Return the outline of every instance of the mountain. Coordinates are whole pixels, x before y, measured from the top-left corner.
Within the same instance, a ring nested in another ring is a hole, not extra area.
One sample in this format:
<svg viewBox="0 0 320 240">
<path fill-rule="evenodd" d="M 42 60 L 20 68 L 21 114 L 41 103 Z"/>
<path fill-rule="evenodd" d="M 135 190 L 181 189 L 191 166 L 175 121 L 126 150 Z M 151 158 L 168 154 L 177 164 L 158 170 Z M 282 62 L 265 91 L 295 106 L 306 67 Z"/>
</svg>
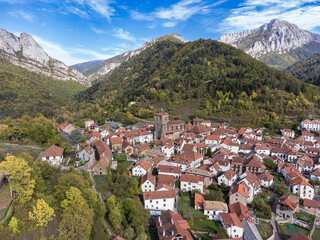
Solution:
<svg viewBox="0 0 320 240">
<path fill-rule="evenodd" d="M 302 59 L 306 58 L 320 51 L 320 35 L 303 30 L 299 28 L 295 25 L 288 22 L 277 19 L 274 19 L 269 22 L 264 24 L 260 27 L 253 30 L 248 30 L 238 33 L 233 33 L 221 36 L 218 41 L 226 43 L 241 49 L 253 57 L 269 65 L 278 69 L 283 69 Z"/>
<path fill-rule="evenodd" d="M 103 118 L 105 112 L 110 119 L 123 121 L 127 123 L 132 122 L 133 116 L 141 118 L 151 118 L 156 111 L 169 111 L 172 117 L 187 120 L 194 116 L 215 120 L 238 122 L 253 122 L 257 125 L 268 124 L 273 127 L 279 127 L 279 121 L 285 122 L 287 116 L 298 120 L 299 114 L 308 114 L 308 109 L 312 106 L 318 107 L 317 102 L 313 102 L 312 97 L 319 95 L 319 89 L 302 82 L 291 75 L 272 68 L 246 54 L 242 51 L 231 46 L 217 41 L 200 39 L 196 41 L 187 43 L 168 41 L 160 41 L 148 47 L 139 54 L 134 56 L 106 75 L 100 78 L 98 83 L 78 94 L 78 99 L 81 103 L 83 113 L 88 114 L 81 117 Z M 129 103 L 135 101 L 134 106 Z"/>
<path fill-rule="evenodd" d="M 299 61 L 292 65 L 287 68 L 286 71 L 290 73 L 294 76 L 308 83 L 311 83 L 320 86 L 320 53 L 317 53 L 306 59 Z"/>
<path fill-rule="evenodd" d="M 59 80 L 36 73 L 20 67 L 13 64 L 4 58 L 0 57 L 0 119 L 9 116 L 14 118 L 19 117 L 25 114 L 33 115 L 37 115 L 40 113 L 47 117 L 55 116 L 58 114 L 65 114 L 67 110 L 63 108 L 69 106 L 73 109 L 75 105 L 72 96 L 86 88 L 78 82 L 67 80 Z"/>
<path fill-rule="evenodd" d="M 102 60 L 96 60 L 80 63 L 73 65 L 69 66 L 77 70 L 82 73 L 83 72 L 88 69 L 96 66 L 104 62 L 105 60 L 106 59 Z"/>
<path fill-rule="evenodd" d="M 78 82 L 85 86 L 89 86 L 90 84 L 85 76 L 75 69 L 67 66 L 62 62 L 52 58 L 45 52 L 29 34 L 25 33 L 20 34 L 20 37 L 15 36 L 14 34 L 10 33 L 3 29 L 0 29 L 0 56 L 8 60 L 13 64 L 18 66 L 45 76 L 51 77 L 56 79 L 65 80 L 70 80 Z"/>
<path fill-rule="evenodd" d="M 147 48 L 160 41 L 170 40 L 170 41 L 186 43 L 187 41 L 183 39 L 183 37 L 177 34 L 167 34 L 167 35 L 154 39 L 150 42 L 145 42 L 141 48 L 131 51 L 126 52 L 106 60 L 103 62 L 90 68 L 88 68 L 82 72 L 85 76 L 86 76 L 92 81 L 96 80 L 100 77 L 108 73 L 112 70 L 119 66 L 124 62 L 125 62 L 134 56 L 138 54 Z"/>
</svg>

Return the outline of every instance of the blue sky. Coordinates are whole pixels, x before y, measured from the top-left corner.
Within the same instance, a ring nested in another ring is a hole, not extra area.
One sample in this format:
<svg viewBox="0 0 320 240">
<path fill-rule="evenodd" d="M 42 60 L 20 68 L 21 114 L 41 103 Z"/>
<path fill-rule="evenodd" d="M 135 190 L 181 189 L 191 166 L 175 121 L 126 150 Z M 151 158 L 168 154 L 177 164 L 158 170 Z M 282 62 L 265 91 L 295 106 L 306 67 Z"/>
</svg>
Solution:
<svg viewBox="0 0 320 240">
<path fill-rule="evenodd" d="M 192 41 L 200 38 L 209 39 L 217 39 L 223 34 L 242 31 L 248 29 L 253 29 L 274 18 L 285 20 L 296 24 L 301 28 L 314 32 L 320 33 L 320 1 L 302 0 L 219 0 L 215 1 L 205 0 L 183 0 L 179 1 L 165 0 L 123 0 L 119 1 L 113 0 L 40 0 L 36 1 L 30 0 L 0 0 L 0 27 L 17 35 L 23 32 L 31 34 L 50 56 L 60 60 L 69 65 L 81 62 L 97 59 L 105 59 L 126 51 L 138 48 L 145 42 L 169 33 L 178 33 L 188 40 Z"/>
</svg>

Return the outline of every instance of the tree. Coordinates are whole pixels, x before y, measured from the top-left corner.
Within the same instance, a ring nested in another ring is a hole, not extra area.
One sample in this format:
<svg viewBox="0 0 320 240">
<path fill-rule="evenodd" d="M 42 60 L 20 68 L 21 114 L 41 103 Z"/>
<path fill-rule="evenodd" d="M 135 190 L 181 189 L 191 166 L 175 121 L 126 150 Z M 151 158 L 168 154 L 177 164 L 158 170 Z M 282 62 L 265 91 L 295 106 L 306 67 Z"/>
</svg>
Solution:
<svg viewBox="0 0 320 240">
<path fill-rule="evenodd" d="M 59 235 L 58 239 L 65 240 L 74 239 L 85 240 L 89 239 L 92 228 L 93 222 L 93 217 L 94 215 L 92 209 L 90 209 L 86 201 L 82 196 L 80 190 L 72 186 L 66 193 L 66 199 L 62 200 L 61 207 L 64 209 L 62 215 L 62 219 L 59 225 Z"/>
<path fill-rule="evenodd" d="M 266 159 L 265 161 L 264 159 L 264 164 L 268 170 L 275 171 L 277 170 L 277 164 L 270 159 Z"/>
<path fill-rule="evenodd" d="M 82 139 L 82 134 L 80 130 L 76 129 L 73 129 L 75 130 L 71 131 L 69 138 L 69 143 L 73 145 L 73 146 L 77 146 L 81 143 Z"/>
<path fill-rule="evenodd" d="M 14 156 L 9 156 L 5 158 L 5 161 L 0 162 L 0 173 L 8 177 L 11 193 L 11 197 L 13 191 L 16 195 L 16 198 L 21 202 L 30 200 L 34 192 L 35 184 L 35 180 L 31 179 L 31 169 L 28 165 L 27 161 L 22 158 L 18 158 Z"/>
<path fill-rule="evenodd" d="M 50 222 L 55 217 L 54 210 L 42 199 L 38 199 L 37 202 L 36 206 L 37 207 L 33 206 L 33 211 L 31 212 L 29 212 L 29 219 L 32 220 L 36 221 L 36 226 L 41 226 L 39 227 L 46 226 L 47 226 L 48 222 Z"/>
<path fill-rule="evenodd" d="M 10 231 L 15 234 L 20 232 L 19 229 L 19 225 L 20 221 L 17 218 L 13 217 L 12 217 L 8 225 Z"/>
<path fill-rule="evenodd" d="M 204 155 L 209 157 L 212 158 L 212 152 L 210 147 L 209 147 L 206 154 Z"/>
</svg>

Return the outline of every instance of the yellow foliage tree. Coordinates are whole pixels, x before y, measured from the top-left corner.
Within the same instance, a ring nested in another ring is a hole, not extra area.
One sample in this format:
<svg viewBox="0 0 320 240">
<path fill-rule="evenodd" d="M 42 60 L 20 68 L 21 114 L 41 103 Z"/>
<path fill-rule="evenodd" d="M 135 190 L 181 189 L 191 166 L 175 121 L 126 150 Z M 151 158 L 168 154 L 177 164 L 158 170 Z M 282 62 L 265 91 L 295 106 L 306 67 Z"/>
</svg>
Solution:
<svg viewBox="0 0 320 240">
<path fill-rule="evenodd" d="M 14 191 L 19 202 L 22 202 L 30 200 L 34 192 L 35 184 L 35 180 L 31 179 L 31 169 L 28 165 L 27 161 L 22 158 L 17 157 L 13 156 L 7 156 L 4 161 L 0 163 L 0 173 L 8 177 L 11 193 L 11 197 Z"/>
<path fill-rule="evenodd" d="M 33 206 L 33 211 L 31 212 L 29 212 L 29 218 L 30 220 L 34 220 L 36 222 L 36 226 L 41 226 L 39 227 L 46 226 L 47 226 L 48 222 L 52 221 L 55 216 L 54 211 L 43 199 L 38 199 L 36 205 L 37 206 Z"/>
<path fill-rule="evenodd" d="M 19 229 L 19 220 L 17 218 L 13 217 L 12 217 L 8 225 L 10 231 L 15 234 L 20 232 Z"/>
</svg>

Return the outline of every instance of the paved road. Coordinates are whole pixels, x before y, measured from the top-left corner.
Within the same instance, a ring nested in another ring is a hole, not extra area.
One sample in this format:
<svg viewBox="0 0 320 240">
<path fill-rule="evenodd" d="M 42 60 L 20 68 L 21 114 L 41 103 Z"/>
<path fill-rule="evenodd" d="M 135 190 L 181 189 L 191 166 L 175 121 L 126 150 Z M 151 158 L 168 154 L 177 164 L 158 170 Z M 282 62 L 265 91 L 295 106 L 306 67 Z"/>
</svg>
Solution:
<svg viewBox="0 0 320 240">
<path fill-rule="evenodd" d="M 274 240 L 281 240 L 282 238 L 280 237 L 280 233 L 278 231 L 276 220 L 276 203 L 278 202 L 279 198 L 278 196 L 275 196 L 272 207 L 272 214 L 271 223 L 273 227 L 274 236 Z"/>
</svg>

